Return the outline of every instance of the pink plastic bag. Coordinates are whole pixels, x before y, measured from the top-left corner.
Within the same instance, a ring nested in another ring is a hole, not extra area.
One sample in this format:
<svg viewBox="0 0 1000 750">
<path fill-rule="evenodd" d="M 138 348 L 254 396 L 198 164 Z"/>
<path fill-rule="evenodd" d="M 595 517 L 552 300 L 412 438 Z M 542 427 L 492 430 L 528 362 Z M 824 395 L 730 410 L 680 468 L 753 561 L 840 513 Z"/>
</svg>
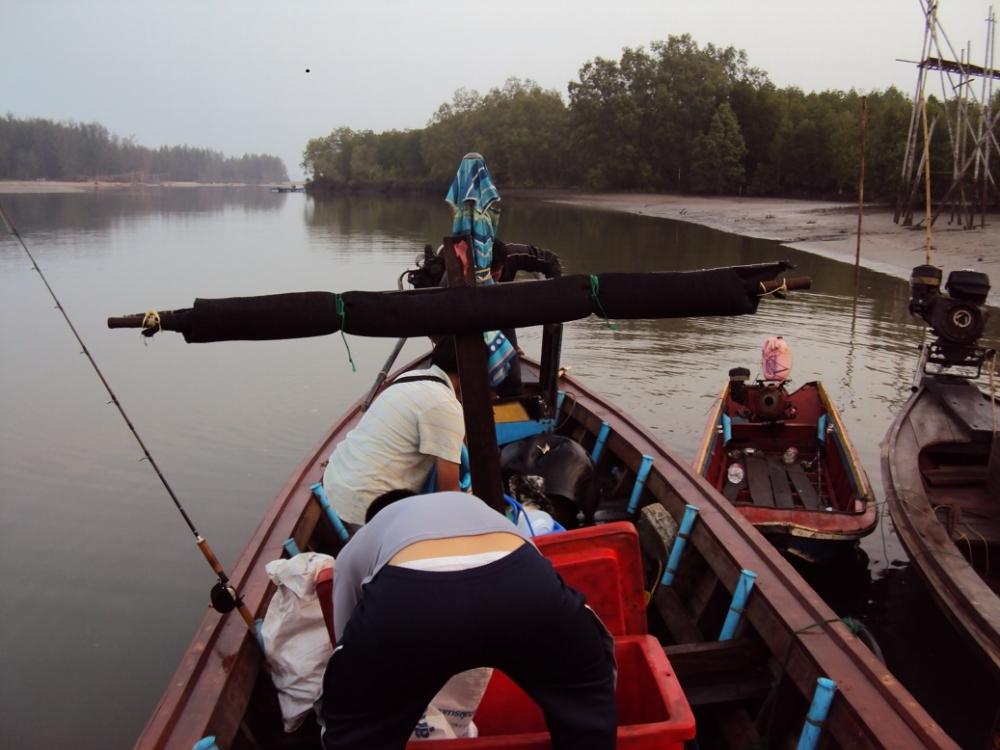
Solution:
<svg viewBox="0 0 1000 750">
<path fill-rule="evenodd" d="M 792 363 L 792 353 L 786 341 L 780 335 L 766 339 L 762 349 L 762 366 L 761 379 L 767 381 L 784 382 L 790 375 Z"/>
</svg>

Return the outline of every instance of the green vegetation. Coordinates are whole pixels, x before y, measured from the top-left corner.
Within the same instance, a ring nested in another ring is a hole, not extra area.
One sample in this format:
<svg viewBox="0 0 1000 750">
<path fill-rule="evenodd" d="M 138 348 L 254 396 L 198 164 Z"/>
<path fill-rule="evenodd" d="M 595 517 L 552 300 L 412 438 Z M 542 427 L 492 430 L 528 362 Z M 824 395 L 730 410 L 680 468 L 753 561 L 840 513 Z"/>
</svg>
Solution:
<svg viewBox="0 0 1000 750">
<path fill-rule="evenodd" d="M 584 64 L 568 88 L 568 104 L 556 90 L 545 90 L 532 81 L 513 79 L 483 95 L 460 89 L 450 103 L 442 104 L 424 129 L 378 133 L 340 128 L 307 144 L 302 165 L 317 183 L 333 187 L 402 185 L 440 187 L 450 180 L 461 156 L 472 149 L 483 153 L 499 186 L 582 186 L 595 189 L 680 191 L 850 199 L 856 196 L 860 151 L 861 94 L 853 90 L 806 93 L 795 87 L 778 89 L 763 71 L 750 66 L 745 53 L 732 47 L 699 46 L 688 34 L 651 43 L 650 48 L 625 49 L 619 61 L 597 58 Z M 912 106 L 909 100 L 895 88 L 869 93 L 868 147 L 866 157 L 866 197 L 884 200 L 895 198 Z M 940 135 L 933 143 L 932 170 L 951 178 L 947 140 Z M 928 107 L 931 119 L 941 112 L 941 104 L 932 99 Z"/>
<path fill-rule="evenodd" d="M 289 175 L 281 158 L 268 155 L 247 154 L 240 157 L 226 157 L 220 152 L 186 146 L 163 147 L 152 149 L 136 144 L 132 137 L 121 139 L 97 123 L 56 122 L 40 118 L 18 119 L 9 114 L 0 118 L 0 179 L 50 179 L 54 180 L 113 179 L 148 181 L 238 182 L 251 183 L 286 181 Z"/>
</svg>

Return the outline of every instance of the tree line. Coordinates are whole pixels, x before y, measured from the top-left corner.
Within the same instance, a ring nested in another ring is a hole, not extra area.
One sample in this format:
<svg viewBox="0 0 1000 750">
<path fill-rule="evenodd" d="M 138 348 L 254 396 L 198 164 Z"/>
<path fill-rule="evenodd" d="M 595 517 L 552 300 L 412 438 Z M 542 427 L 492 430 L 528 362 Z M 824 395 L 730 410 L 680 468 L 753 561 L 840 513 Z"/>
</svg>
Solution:
<svg viewBox="0 0 1000 750">
<path fill-rule="evenodd" d="M 856 197 L 860 155 L 862 95 L 855 90 L 806 93 L 795 87 L 777 88 L 761 70 L 750 65 L 745 52 L 732 47 L 700 46 L 687 34 L 653 42 L 648 48 L 625 49 L 619 61 L 599 57 L 585 63 L 568 87 L 568 99 L 529 80 L 512 79 L 484 95 L 462 89 L 436 111 L 423 129 L 377 132 L 340 127 L 306 144 L 302 165 L 317 184 L 335 187 L 394 184 L 440 188 L 451 179 L 459 159 L 468 150 L 482 151 L 499 186 L 580 186 L 593 189 L 669 191 L 850 199 Z M 912 104 L 898 89 L 868 93 L 866 196 L 889 201 L 896 196 Z M 932 148 L 932 170 L 951 177 L 950 147 L 939 137 Z M 928 107 L 931 118 L 941 114 L 941 104 L 932 98 Z"/>
<path fill-rule="evenodd" d="M 227 157 L 219 151 L 188 146 L 165 146 L 155 149 L 136 144 L 133 137 L 121 138 L 97 123 L 58 122 L 40 118 L 17 118 L 9 114 L 0 118 L 0 179 L 43 179 L 62 180 L 107 179 L 157 181 L 231 182 L 254 183 L 287 181 L 288 177 L 286 167 L 280 158 L 265 154 L 245 154 L 239 157 Z"/>
</svg>

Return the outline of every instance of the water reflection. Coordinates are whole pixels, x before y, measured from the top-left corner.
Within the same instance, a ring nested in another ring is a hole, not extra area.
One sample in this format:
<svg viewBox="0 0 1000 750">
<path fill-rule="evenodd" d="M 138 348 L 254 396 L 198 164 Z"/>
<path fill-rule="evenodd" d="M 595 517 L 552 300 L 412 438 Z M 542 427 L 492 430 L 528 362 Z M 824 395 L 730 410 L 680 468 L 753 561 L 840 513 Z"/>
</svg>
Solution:
<svg viewBox="0 0 1000 750">
<path fill-rule="evenodd" d="M 21 231 L 34 233 L 79 232 L 102 232 L 123 221 L 133 221 L 146 216 L 171 217 L 234 211 L 246 214 L 279 210 L 289 200 L 301 200 L 304 196 L 273 193 L 263 186 L 227 188 L 218 187 L 165 188 L 146 187 L 124 190 L 106 190 L 69 194 L 4 195 L 3 204 Z"/>
</svg>

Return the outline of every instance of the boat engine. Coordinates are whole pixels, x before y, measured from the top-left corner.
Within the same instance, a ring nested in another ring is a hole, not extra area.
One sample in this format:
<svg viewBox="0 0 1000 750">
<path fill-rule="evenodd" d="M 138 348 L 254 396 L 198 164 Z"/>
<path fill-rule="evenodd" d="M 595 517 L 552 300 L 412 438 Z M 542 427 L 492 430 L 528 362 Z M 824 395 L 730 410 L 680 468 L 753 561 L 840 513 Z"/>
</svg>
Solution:
<svg viewBox="0 0 1000 750">
<path fill-rule="evenodd" d="M 430 244 L 424 246 L 423 254 L 415 259 L 418 268 L 404 272 L 408 281 L 413 288 L 420 289 L 439 286 L 445 274 L 445 262 L 443 253 L 434 250 Z"/>
<path fill-rule="evenodd" d="M 505 484 L 516 494 L 526 493 L 530 501 L 546 500 L 551 504 L 537 503 L 566 528 L 577 527 L 577 516 L 582 512 L 585 524 L 592 522 L 597 502 L 594 467 L 585 449 L 578 443 L 567 437 L 550 434 L 543 434 L 522 439 L 504 446 L 500 453 L 501 470 Z M 533 478 L 540 478 L 541 482 L 534 482 Z M 533 494 L 537 497 L 533 500 L 529 497 Z"/>
<path fill-rule="evenodd" d="M 746 384 L 750 377 L 750 372 L 748 368 L 742 367 L 737 367 L 729 370 L 730 385 L 729 386 L 729 395 L 732 400 L 740 404 L 746 404 L 747 400 L 747 391 Z"/>
<path fill-rule="evenodd" d="M 930 345 L 926 361 L 945 366 L 970 366 L 980 368 L 986 356 L 986 351 L 976 345 L 985 328 L 987 313 L 985 303 L 990 287 L 989 277 L 984 273 L 970 270 L 952 271 L 945 286 L 946 293 L 940 292 L 942 269 L 929 265 L 921 265 L 914 268 L 911 275 L 910 313 L 923 319 L 930 327 L 936 338 Z"/>
</svg>

